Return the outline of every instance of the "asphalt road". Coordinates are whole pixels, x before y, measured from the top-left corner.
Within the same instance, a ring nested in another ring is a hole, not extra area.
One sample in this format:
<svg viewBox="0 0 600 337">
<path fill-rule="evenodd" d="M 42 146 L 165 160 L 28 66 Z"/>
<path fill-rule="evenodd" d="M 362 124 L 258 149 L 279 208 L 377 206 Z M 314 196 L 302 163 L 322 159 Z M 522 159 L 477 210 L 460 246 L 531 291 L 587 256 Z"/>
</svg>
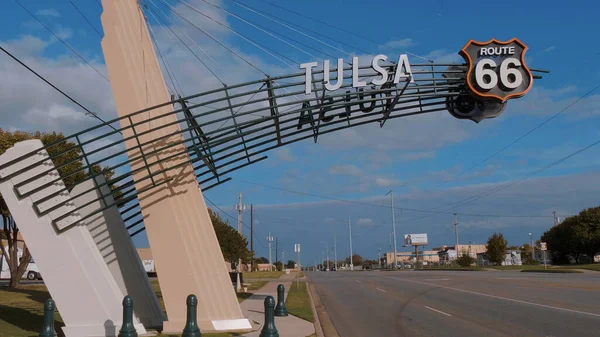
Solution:
<svg viewBox="0 0 600 337">
<path fill-rule="evenodd" d="M 497 337 L 504 336 L 527 337 L 583 337 L 600 336 L 600 272 L 580 274 L 544 274 L 503 271 L 471 272 L 431 271 L 410 271 L 384 272 L 370 271 L 366 272 L 309 272 L 308 276 L 315 286 L 332 321 L 341 337 L 380 337 L 401 336 L 420 337 L 424 336 L 441 337 Z"/>
</svg>

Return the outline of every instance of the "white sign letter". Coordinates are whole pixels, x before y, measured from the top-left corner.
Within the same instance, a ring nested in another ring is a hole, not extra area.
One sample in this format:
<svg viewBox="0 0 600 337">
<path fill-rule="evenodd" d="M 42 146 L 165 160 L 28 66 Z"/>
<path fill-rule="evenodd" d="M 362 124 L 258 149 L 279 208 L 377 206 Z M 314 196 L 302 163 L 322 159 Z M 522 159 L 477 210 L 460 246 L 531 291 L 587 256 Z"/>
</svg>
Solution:
<svg viewBox="0 0 600 337">
<path fill-rule="evenodd" d="M 363 87 L 367 85 L 368 84 L 364 81 L 359 81 L 359 58 L 357 57 L 353 57 L 352 60 L 352 66 L 353 86 L 354 88 Z"/>
<path fill-rule="evenodd" d="M 387 56 L 381 54 L 375 56 L 372 61 L 372 65 L 373 69 L 379 73 L 381 75 L 381 79 L 373 79 L 372 82 L 375 85 L 383 85 L 387 80 L 388 75 L 388 71 L 384 68 L 379 65 L 378 63 L 381 59 L 383 61 L 387 60 Z"/>
<path fill-rule="evenodd" d="M 394 79 L 394 84 L 397 84 L 400 80 L 402 78 L 408 78 L 409 75 L 410 77 L 410 83 L 414 83 L 414 79 L 408 58 L 409 57 L 405 54 L 401 54 L 398 61 L 396 69 L 396 71 Z M 404 67 L 405 71 L 402 71 Z"/>
<path fill-rule="evenodd" d="M 317 62 L 308 62 L 310 63 L 306 63 L 300 64 L 300 69 L 305 69 L 305 94 L 309 94 L 311 93 L 312 79 L 312 68 L 317 67 Z"/>
<path fill-rule="evenodd" d="M 325 59 L 324 64 L 324 78 L 326 91 L 327 90 L 331 91 L 339 89 L 343 83 L 343 62 L 344 62 L 343 58 L 341 58 L 337 60 L 337 81 L 335 85 L 331 85 L 330 82 L 330 61 Z"/>
</svg>

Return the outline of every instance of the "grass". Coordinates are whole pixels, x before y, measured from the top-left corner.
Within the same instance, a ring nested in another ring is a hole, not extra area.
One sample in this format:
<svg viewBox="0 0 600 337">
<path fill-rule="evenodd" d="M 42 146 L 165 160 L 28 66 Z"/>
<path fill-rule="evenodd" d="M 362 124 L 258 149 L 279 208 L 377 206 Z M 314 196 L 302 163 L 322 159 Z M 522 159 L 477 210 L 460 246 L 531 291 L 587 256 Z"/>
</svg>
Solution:
<svg viewBox="0 0 600 337">
<path fill-rule="evenodd" d="M 0 288 L 0 337 L 20 337 L 37 336 L 41 329 L 43 322 L 43 309 L 44 303 L 50 296 L 45 285 L 24 285 L 17 289 Z M 55 313 L 55 330 L 59 337 L 63 337 L 61 328 L 64 324 L 57 310 Z M 152 286 L 164 311 L 164 303 L 162 297 L 158 280 L 151 280 Z M 203 333 L 202 336 L 213 337 L 226 337 L 239 336 L 239 334 L 229 333 Z M 260 288 L 265 285 L 268 281 L 254 281 L 248 290 L 255 290 Z M 250 296 L 252 293 L 237 293 L 238 302 L 241 302 Z M 158 335 L 163 336 L 175 337 L 180 335 Z"/>
<path fill-rule="evenodd" d="M 314 318 L 313 314 L 312 307 L 308 293 L 307 282 L 299 282 L 297 287 L 295 283 L 290 287 L 288 295 L 286 299 L 286 306 L 289 313 L 293 315 L 301 318 L 306 320 L 310 322 L 314 322 Z"/>
<path fill-rule="evenodd" d="M 531 270 L 544 269 L 544 266 L 542 265 L 509 265 L 505 266 L 490 266 L 485 268 L 490 268 L 500 270 Z M 550 267 L 551 266 L 547 267 L 550 268 Z"/>
<path fill-rule="evenodd" d="M 286 273 L 283 271 L 259 271 L 255 272 L 244 272 L 243 274 L 244 280 L 249 279 L 253 279 L 272 278 L 276 279 Z"/>
<path fill-rule="evenodd" d="M 250 291 L 257 290 L 261 288 L 268 283 L 268 281 L 252 280 L 254 281 L 248 283 L 250 283 L 250 286 L 248 286 L 248 290 Z"/>
<path fill-rule="evenodd" d="M 574 265 L 562 266 L 559 268 L 566 269 L 583 269 L 587 270 L 598 271 L 600 272 L 600 263 L 596 263 L 594 264 L 588 264 Z"/>
<path fill-rule="evenodd" d="M 525 269 L 521 270 L 521 272 L 525 272 L 544 273 L 582 273 L 582 271 L 569 269 L 561 269 L 556 268 L 552 269 Z"/>
</svg>

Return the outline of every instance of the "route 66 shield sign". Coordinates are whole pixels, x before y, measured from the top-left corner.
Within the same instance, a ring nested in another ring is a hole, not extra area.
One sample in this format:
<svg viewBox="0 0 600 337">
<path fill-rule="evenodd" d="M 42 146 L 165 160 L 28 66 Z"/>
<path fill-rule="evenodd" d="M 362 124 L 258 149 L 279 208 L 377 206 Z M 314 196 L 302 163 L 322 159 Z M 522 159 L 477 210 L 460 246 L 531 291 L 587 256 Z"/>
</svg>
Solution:
<svg viewBox="0 0 600 337">
<path fill-rule="evenodd" d="M 525 62 L 524 56 L 528 47 L 518 39 L 514 38 L 505 42 L 494 39 L 486 42 L 469 41 L 462 49 L 459 54 L 466 60 L 468 68 L 466 78 L 467 87 L 470 92 L 477 96 L 504 102 L 511 98 L 522 97 L 532 87 L 533 77 Z"/>
</svg>

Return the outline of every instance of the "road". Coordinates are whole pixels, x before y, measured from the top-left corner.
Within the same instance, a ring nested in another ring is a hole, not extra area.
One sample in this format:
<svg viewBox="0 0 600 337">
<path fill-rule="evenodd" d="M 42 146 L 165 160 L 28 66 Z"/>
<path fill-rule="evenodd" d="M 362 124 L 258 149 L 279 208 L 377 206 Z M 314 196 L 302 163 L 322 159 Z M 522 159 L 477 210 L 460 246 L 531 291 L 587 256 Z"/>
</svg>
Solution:
<svg viewBox="0 0 600 337">
<path fill-rule="evenodd" d="M 332 321 L 341 337 L 389 337 L 393 336 L 412 337 L 503 337 L 507 336 L 524 337 L 579 337 L 600 336 L 600 273 L 595 272 L 580 274 L 543 274 L 506 271 L 468 272 L 436 271 L 403 271 L 391 272 L 365 271 L 361 272 L 311 272 L 306 274 L 315 286 Z"/>
</svg>

